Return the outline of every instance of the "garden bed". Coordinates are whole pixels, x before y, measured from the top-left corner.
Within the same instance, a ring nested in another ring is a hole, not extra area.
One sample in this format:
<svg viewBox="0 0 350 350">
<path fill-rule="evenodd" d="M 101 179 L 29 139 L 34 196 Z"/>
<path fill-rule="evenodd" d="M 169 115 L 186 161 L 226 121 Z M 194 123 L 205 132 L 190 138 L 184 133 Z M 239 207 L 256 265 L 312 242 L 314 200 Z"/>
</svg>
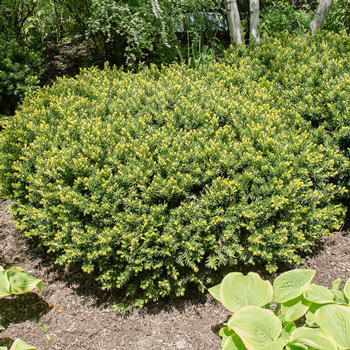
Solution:
<svg viewBox="0 0 350 350">
<path fill-rule="evenodd" d="M 13 298 L 0 299 L 0 314 L 7 329 L 0 334 L 0 346 L 10 344 L 15 338 L 19 337 L 41 350 L 63 349 L 68 350 L 149 350 L 164 350 L 193 349 L 220 350 L 220 341 L 217 332 L 230 313 L 212 299 L 210 295 L 196 295 L 181 299 L 169 299 L 152 305 L 142 310 L 137 310 L 126 316 L 118 315 L 112 308 L 117 296 L 99 291 L 98 287 L 93 280 L 80 272 L 68 271 L 58 267 L 38 248 L 32 246 L 33 242 L 26 240 L 21 232 L 16 229 L 8 212 L 10 202 L 0 200 L 0 265 L 7 267 L 14 265 L 20 266 L 45 282 L 45 287 L 42 294 L 31 293 Z M 333 279 L 340 278 L 344 280 L 350 277 L 350 235 L 346 228 L 331 237 L 324 238 L 318 252 L 306 259 L 305 267 L 317 270 L 315 282 L 329 287 Z M 51 338 L 50 343 L 41 327 L 42 324 Z"/>
</svg>

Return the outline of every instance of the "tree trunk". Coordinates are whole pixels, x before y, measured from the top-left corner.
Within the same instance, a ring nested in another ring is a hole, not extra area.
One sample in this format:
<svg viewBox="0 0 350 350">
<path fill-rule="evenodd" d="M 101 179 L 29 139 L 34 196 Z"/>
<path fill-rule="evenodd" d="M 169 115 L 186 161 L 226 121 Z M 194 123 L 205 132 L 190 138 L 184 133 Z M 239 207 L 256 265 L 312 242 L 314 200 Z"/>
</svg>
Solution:
<svg viewBox="0 0 350 350">
<path fill-rule="evenodd" d="M 256 43 L 259 43 L 260 42 L 260 38 L 258 33 L 259 15 L 259 0 L 250 0 L 250 33 L 251 37 L 253 37 Z"/>
<path fill-rule="evenodd" d="M 227 15 L 229 26 L 231 42 L 234 43 L 242 43 L 241 24 L 240 16 L 237 3 L 237 0 L 228 0 L 226 1 L 227 9 Z"/>
<path fill-rule="evenodd" d="M 322 25 L 327 15 L 332 4 L 332 0 L 320 0 L 320 2 L 318 6 L 314 17 L 310 25 L 310 28 L 313 36 L 315 35 L 317 31 Z"/>
</svg>

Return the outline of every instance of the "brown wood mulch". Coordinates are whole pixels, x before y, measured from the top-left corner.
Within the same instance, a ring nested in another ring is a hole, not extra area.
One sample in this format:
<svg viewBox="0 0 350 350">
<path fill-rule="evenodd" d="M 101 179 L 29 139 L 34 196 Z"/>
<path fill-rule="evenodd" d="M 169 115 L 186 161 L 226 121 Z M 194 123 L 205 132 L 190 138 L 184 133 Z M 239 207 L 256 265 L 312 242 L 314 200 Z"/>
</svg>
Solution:
<svg viewBox="0 0 350 350">
<path fill-rule="evenodd" d="M 9 210 L 10 202 L 0 200 L 0 264 L 6 268 L 16 264 L 46 282 L 42 294 L 36 291 L 20 296 L 0 299 L 0 314 L 3 324 L 9 328 L 0 333 L 0 346 L 10 345 L 15 338 L 20 338 L 42 350 L 193 350 L 220 350 L 220 339 L 217 334 L 220 327 L 230 314 L 209 295 L 182 300 L 164 301 L 143 310 L 136 310 L 124 317 L 113 310 L 113 297 L 100 292 L 94 282 L 79 272 L 70 272 L 58 267 L 39 249 L 34 247 L 13 224 Z M 344 230 L 331 237 L 324 238 L 321 247 L 313 256 L 306 258 L 305 267 L 317 270 L 314 282 L 330 287 L 332 279 L 341 278 L 346 281 L 350 276 L 350 233 Z M 48 334 L 52 340 L 46 339 Z"/>
</svg>

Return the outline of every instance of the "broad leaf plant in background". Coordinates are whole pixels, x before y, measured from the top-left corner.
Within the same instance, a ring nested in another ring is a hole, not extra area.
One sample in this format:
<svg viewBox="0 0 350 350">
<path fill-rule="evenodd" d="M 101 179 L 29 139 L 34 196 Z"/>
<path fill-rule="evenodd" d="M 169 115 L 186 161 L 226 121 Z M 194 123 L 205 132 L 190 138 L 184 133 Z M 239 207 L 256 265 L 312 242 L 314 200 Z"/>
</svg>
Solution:
<svg viewBox="0 0 350 350">
<path fill-rule="evenodd" d="M 333 281 L 331 290 L 311 282 L 316 271 L 304 269 L 294 269 L 286 272 L 277 277 L 272 284 L 268 281 L 264 280 L 256 273 L 250 272 L 246 277 L 241 273 L 235 272 L 227 274 L 220 284 L 208 289 L 212 296 L 223 304 L 233 315 L 219 333 L 222 338 L 222 350 L 341 350 L 350 349 L 350 309 L 349 305 L 350 295 L 350 278 L 346 283 L 343 291 L 339 290 L 341 279 Z"/>
<path fill-rule="evenodd" d="M 8 269 L 4 269 L 1 265 L 0 268 L 0 298 L 9 296 L 14 295 L 24 294 L 31 291 L 37 286 L 41 292 L 44 286 L 42 280 L 36 278 L 19 267 L 13 266 Z M 27 344 L 20 339 L 16 339 L 9 350 L 38 350 L 32 346 Z M 0 331 L 5 329 L 2 325 L 0 319 Z M 0 350 L 7 350 L 7 347 L 0 346 Z"/>
</svg>

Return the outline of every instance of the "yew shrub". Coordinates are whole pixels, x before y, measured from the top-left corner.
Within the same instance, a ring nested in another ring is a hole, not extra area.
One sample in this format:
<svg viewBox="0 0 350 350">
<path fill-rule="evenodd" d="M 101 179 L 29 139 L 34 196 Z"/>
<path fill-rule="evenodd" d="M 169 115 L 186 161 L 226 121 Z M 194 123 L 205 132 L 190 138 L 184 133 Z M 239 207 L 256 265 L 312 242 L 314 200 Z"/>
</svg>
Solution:
<svg viewBox="0 0 350 350">
<path fill-rule="evenodd" d="M 84 70 L 74 78 L 61 78 L 54 84 L 29 95 L 14 117 L 5 121 L 0 138 L 0 192 L 16 201 L 13 212 L 19 226 L 30 237 L 36 237 L 50 252 L 56 252 L 57 263 L 68 266 L 78 262 L 86 273 L 94 273 L 103 289 L 119 288 L 124 297 L 130 297 L 131 304 L 137 306 L 170 294 L 181 296 L 193 283 L 201 290 L 217 281 L 217 270 L 223 267 L 231 268 L 240 264 L 264 264 L 269 271 L 275 271 L 278 263 L 300 263 L 302 254 L 308 252 L 318 238 L 340 227 L 345 209 L 332 200 L 346 190 L 332 181 L 345 160 L 335 146 L 317 143 L 308 131 L 311 127 L 299 113 L 288 119 L 282 107 L 274 105 L 267 81 L 257 82 L 249 77 L 249 69 L 243 72 L 235 66 L 214 62 L 195 70 L 180 65 L 158 68 L 152 66 L 134 74 L 110 68 Z M 116 306 L 119 310 L 127 305 L 122 303 Z"/>
</svg>

